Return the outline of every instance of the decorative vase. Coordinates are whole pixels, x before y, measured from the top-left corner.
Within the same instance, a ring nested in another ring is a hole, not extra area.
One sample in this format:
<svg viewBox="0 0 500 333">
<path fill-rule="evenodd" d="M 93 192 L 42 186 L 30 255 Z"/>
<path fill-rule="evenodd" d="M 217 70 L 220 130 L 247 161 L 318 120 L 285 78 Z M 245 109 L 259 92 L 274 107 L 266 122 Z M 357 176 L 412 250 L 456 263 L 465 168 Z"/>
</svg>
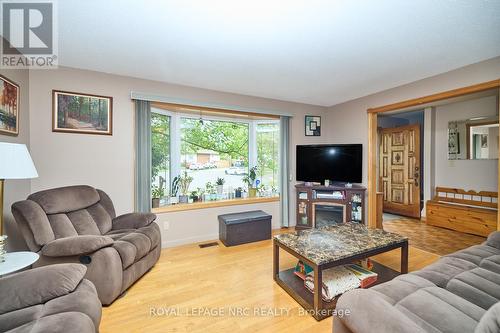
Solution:
<svg viewBox="0 0 500 333">
<path fill-rule="evenodd" d="M 217 185 L 217 194 L 222 195 L 223 193 L 223 185 Z"/>
<path fill-rule="evenodd" d="M 185 195 L 180 195 L 179 198 L 179 203 L 188 203 L 189 201 L 189 196 Z"/>
<path fill-rule="evenodd" d="M 160 204 L 160 199 L 158 198 L 152 198 L 152 208 L 159 208 Z"/>
<path fill-rule="evenodd" d="M 251 198 L 256 197 L 257 193 L 257 189 L 255 188 L 249 188 L 249 197 Z"/>
</svg>

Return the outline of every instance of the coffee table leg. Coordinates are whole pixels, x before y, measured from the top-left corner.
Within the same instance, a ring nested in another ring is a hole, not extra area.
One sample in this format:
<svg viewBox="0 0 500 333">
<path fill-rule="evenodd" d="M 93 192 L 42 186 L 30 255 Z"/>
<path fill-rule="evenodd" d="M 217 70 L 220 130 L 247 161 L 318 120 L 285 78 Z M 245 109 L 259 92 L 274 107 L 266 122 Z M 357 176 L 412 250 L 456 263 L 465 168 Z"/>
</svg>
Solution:
<svg viewBox="0 0 500 333">
<path fill-rule="evenodd" d="M 276 241 L 274 239 L 273 242 L 273 279 L 276 280 L 279 273 L 279 247 Z"/>
<path fill-rule="evenodd" d="M 323 309 L 322 308 L 322 271 L 321 267 L 316 266 L 315 268 L 314 266 L 314 309 L 315 313 L 314 316 L 317 317 L 319 313 L 319 310 Z"/>
<path fill-rule="evenodd" d="M 408 242 L 404 242 L 401 248 L 401 273 L 404 274 L 408 273 Z"/>
</svg>

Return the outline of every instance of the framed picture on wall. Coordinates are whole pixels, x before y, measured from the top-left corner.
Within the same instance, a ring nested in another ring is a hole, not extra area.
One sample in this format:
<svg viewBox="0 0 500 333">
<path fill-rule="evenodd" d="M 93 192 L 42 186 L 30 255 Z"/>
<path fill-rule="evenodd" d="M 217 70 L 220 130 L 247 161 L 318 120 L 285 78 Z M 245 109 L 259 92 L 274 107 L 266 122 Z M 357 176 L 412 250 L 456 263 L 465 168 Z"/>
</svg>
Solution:
<svg viewBox="0 0 500 333">
<path fill-rule="evenodd" d="M 321 117 L 319 116 L 312 116 L 309 115 L 305 116 L 305 136 L 320 136 L 321 134 Z"/>
<path fill-rule="evenodd" d="M 19 133 L 19 109 L 20 89 L 18 85 L 12 81 L 1 75 L 0 76 L 0 134 L 4 134 L 17 136 Z"/>
<path fill-rule="evenodd" d="M 53 132 L 60 132 L 89 134 L 112 135 L 112 107 L 113 101 L 112 97 L 53 90 L 53 116 L 52 120 L 53 128 Z"/>
<path fill-rule="evenodd" d="M 481 138 L 481 148 L 488 148 L 488 134 L 482 134 L 480 138 Z"/>
<path fill-rule="evenodd" d="M 448 153 L 451 154 L 460 154 L 460 139 L 458 129 L 454 128 L 450 128 L 448 131 Z"/>
</svg>

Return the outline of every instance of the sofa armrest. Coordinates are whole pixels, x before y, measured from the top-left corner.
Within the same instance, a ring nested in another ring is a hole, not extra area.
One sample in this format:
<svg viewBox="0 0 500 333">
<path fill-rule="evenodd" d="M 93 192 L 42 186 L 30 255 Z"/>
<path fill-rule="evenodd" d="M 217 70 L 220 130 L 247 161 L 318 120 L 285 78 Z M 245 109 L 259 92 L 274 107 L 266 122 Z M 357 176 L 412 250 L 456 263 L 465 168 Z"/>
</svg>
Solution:
<svg viewBox="0 0 500 333">
<path fill-rule="evenodd" d="M 487 245 L 500 249 L 500 231 L 498 231 L 491 233 L 488 237 L 486 243 Z"/>
<path fill-rule="evenodd" d="M 59 238 L 46 244 L 46 245 L 42 247 L 41 252 L 44 256 L 57 257 L 81 255 L 91 253 L 105 247 L 111 246 L 113 243 L 113 239 L 106 236 L 84 235 L 80 236 Z"/>
<path fill-rule="evenodd" d="M 74 291 L 83 279 L 87 269 L 84 265 L 78 264 L 55 264 L 21 272 L 4 277 L 0 279 L 0 294 L 4 300 L 0 302 L 0 314 L 1 314 L 39 304 L 43 304 L 51 300 L 68 294 Z"/>
<path fill-rule="evenodd" d="M 156 219 L 156 215 L 152 213 L 130 213 L 128 214 L 120 215 L 112 220 L 112 230 L 129 229 L 136 229 L 147 226 L 152 223 Z"/>
<path fill-rule="evenodd" d="M 385 300 L 378 292 L 368 289 L 356 289 L 346 293 L 339 298 L 336 307 L 337 311 L 343 310 L 344 316 L 340 318 L 334 318 L 334 320 L 341 320 L 343 325 L 345 325 L 348 329 L 354 333 L 381 332 L 401 332 L 424 333 L 425 331 L 394 306 Z"/>
</svg>

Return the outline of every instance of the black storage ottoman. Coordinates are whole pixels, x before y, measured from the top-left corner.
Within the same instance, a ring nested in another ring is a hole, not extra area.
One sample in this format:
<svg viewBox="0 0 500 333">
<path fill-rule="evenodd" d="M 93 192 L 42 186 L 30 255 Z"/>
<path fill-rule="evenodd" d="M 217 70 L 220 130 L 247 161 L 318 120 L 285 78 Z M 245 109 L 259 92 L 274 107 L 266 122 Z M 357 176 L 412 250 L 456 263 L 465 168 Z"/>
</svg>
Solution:
<svg viewBox="0 0 500 333">
<path fill-rule="evenodd" d="M 264 240 L 271 239 L 271 222 L 272 216 L 260 210 L 256 211 L 252 211 L 220 215 L 218 216 L 219 224 L 219 238 L 225 246 L 231 246 Z"/>
</svg>

